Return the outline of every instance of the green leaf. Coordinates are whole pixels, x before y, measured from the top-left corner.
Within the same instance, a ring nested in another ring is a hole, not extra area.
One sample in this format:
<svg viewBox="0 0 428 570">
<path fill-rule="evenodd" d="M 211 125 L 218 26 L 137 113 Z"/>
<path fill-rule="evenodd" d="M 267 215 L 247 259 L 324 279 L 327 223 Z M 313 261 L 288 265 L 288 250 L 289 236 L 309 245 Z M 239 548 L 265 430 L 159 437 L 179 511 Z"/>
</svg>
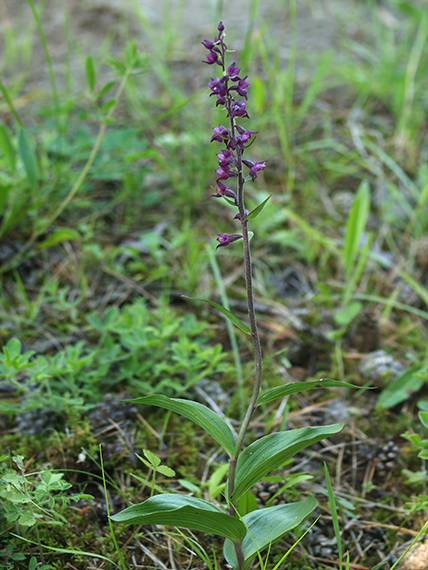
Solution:
<svg viewBox="0 0 428 570">
<path fill-rule="evenodd" d="M 330 511 L 332 518 L 333 525 L 339 557 L 339 568 L 343 567 L 342 566 L 342 547 L 340 530 L 337 511 L 336 503 L 327 465 L 324 461 L 324 467 L 328 497 L 329 501 Z"/>
<path fill-rule="evenodd" d="M 345 306 L 333 313 L 333 317 L 335 323 L 342 327 L 348 327 L 351 323 L 361 311 L 363 306 L 359 301 L 355 301 L 345 305 Z"/>
<path fill-rule="evenodd" d="M 242 517 L 256 510 L 257 510 L 257 501 L 255 497 L 252 492 L 248 491 L 242 495 L 237 502 L 236 507 L 238 513 Z"/>
<path fill-rule="evenodd" d="M 0 185 L 0 214 L 2 217 L 2 221 L 0 229 L 0 239 L 3 233 L 6 233 L 8 225 L 13 225 L 13 220 L 14 216 L 13 207 L 9 210 L 7 207 L 9 203 L 9 196 L 11 193 L 12 186 L 6 186 Z"/>
<path fill-rule="evenodd" d="M 5 356 L 4 360 L 8 366 L 11 366 L 14 360 L 21 355 L 22 348 L 21 341 L 16 338 L 11 338 L 3 349 Z"/>
<path fill-rule="evenodd" d="M 152 497 L 140 504 L 134 505 L 110 517 L 113 521 L 127 524 L 150 525 L 155 524 L 180 527 L 216 534 L 238 542 L 244 538 L 246 531 L 244 524 L 238 519 L 225 513 L 213 505 L 198 498 L 174 494 L 165 494 Z"/>
<path fill-rule="evenodd" d="M 93 59 L 90 55 L 86 59 L 86 75 L 89 89 L 92 93 L 94 90 L 96 81 L 95 70 Z"/>
<path fill-rule="evenodd" d="M 406 272 L 402 270 L 397 269 L 397 272 L 402 279 L 414 290 L 426 305 L 428 305 L 428 292 L 424 285 L 416 279 L 414 278 Z"/>
<path fill-rule="evenodd" d="M 367 181 L 363 181 L 360 186 L 355 197 L 352 207 L 347 220 L 345 235 L 344 253 L 345 273 L 348 280 L 353 270 L 355 260 L 360 247 L 361 238 L 365 229 L 370 208 L 370 190 Z"/>
<path fill-rule="evenodd" d="M 165 465 L 161 465 L 157 467 L 157 472 L 167 477 L 174 477 L 175 475 L 175 471 L 169 467 Z"/>
<path fill-rule="evenodd" d="M 112 69 L 113 73 L 122 76 L 127 72 L 125 64 L 116 58 L 112 56 L 108 56 L 106 59 L 106 64 Z"/>
<path fill-rule="evenodd" d="M 224 480 L 229 470 L 229 463 L 221 463 L 214 471 L 210 477 L 208 481 L 208 494 L 211 499 L 215 498 L 224 488 L 225 484 Z"/>
<path fill-rule="evenodd" d="M 109 82 L 101 88 L 97 95 L 96 99 L 97 101 L 106 95 L 116 84 L 116 82 L 114 81 L 110 81 L 112 82 Z"/>
<path fill-rule="evenodd" d="M 0 124 L 0 149 L 2 152 L 9 168 L 11 172 L 15 172 L 16 164 L 16 152 L 13 146 L 9 132 L 7 128 L 2 124 Z"/>
<path fill-rule="evenodd" d="M 101 111 L 106 114 L 116 105 L 117 101 L 116 99 L 111 99 L 101 106 Z"/>
<path fill-rule="evenodd" d="M 158 493 L 164 493 L 164 490 L 159 486 L 155 484 L 154 483 L 154 486 L 152 481 L 147 481 L 147 480 L 132 473 L 130 475 L 144 485 L 151 489 L 152 488 Z"/>
<path fill-rule="evenodd" d="M 317 507 L 317 502 L 314 497 L 311 496 L 299 502 L 271 507 L 254 511 L 244 516 L 242 520 L 248 530 L 242 544 L 244 558 L 246 565 L 253 559 L 256 554 L 302 523 L 313 511 Z M 224 555 L 228 563 L 234 568 L 238 567 L 234 546 L 230 540 L 226 540 L 224 547 Z"/>
<path fill-rule="evenodd" d="M 235 316 L 227 309 L 217 303 L 209 300 L 197 298 L 193 298 L 185 296 L 181 296 L 184 298 L 204 302 L 214 307 L 224 314 L 229 320 L 243 332 L 247 334 L 251 335 L 251 330 Z"/>
<path fill-rule="evenodd" d="M 236 468 L 236 484 L 232 496 L 233 503 L 246 491 L 301 450 L 331 435 L 338 433 L 343 427 L 343 423 L 324 426 L 308 427 L 270 434 L 250 444 L 239 456 Z"/>
<path fill-rule="evenodd" d="M 412 394 L 420 389 L 426 381 L 426 372 L 421 365 L 416 365 L 403 373 L 388 384 L 382 391 L 377 401 L 377 405 L 386 408 L 391 408 L 407 400 Z"/>
<path fill-rule="evenodd" d="M 160 407 L 177 413 L 189 419 L 198 425 L 212 437 L 230 456 L 234 456 L 235 438 L 231 430 L 223 419 L 217 414 L 205 406 L 199 403 L 184 399 L 178 399 L 170 398 L 161 394 L 132 399 L 132 401 L 138 404 L 151 405 Z"/>
<path fill-rule="evenodd" d="M 33 514 L 29 512 L 23 512 L 25 513 L 21 514 L 18 520 L 18 524 L 23 527 L 30 527 L 34 525 L 37 521 Z"/>
<path fill-rule="evenodd" d="M 272 195 L 271 195 L 267 198 L 254 209 L 249 213 L 247 217 L 247 221 L 249 221 L 255 219 L 260 213 L 263 209 L 266 204 L 270 199 Z"/>
<path fill-rule="evenodd" d="M 194 484 L 186 480 L 182 479 L 178 479 L 178 481 L 182 487 L 183 487 L 192 493 L 195 493 L 200 494 L 201 492 L 201 490 Z"/>
<path fill-rule="evenodd" d="M 326 379 L 319 379 L 321 380 L 306 382 L 296 382 L 276 387 L 267 391 L 258 398 L 257 405 L 264 404 L 289 395 L 306 391 L 327 388 L 338 388 L 342 387 L 347 388 L 361 388 L 350 383 Z"/>
<path fill-rule="evenodd" d="M 419 415 L 419 419 L 423 425 L 427 428 L 428 428 L 428 413 L 424 411 L 420 411 L 418 415 Z M 1 461 L 1 457 L 0 459 Z"/>
<path fill-rule="evenodd" d="M 22 129 L 19 134 L 18 141 L 18 149 L 20 157 L 23 163 L 28 182 L 34 192 L 37 188 L 38 180 L 38 169 L 36 157 L 34 152 L 27 139 L 27 136 Z"/>
<path fill-rule="evenodd" d="M 145 456 L 153 467 L 156 468 L 159 466 L 161 461 L 159 457 L 158 457 L 153 453 L 149 450 L 145 449 L 143 449 L 143 452 Z"/>
<path fill-rule="evenodd" d="M 78 232 L 70 228 L 63 228 L 55 231 L 49 235 L 50 236 L 38 244 L 38 249 L 40 250 L 45 249 L 66 241 L 81 241 L 81 237 Z"/>
</svg>

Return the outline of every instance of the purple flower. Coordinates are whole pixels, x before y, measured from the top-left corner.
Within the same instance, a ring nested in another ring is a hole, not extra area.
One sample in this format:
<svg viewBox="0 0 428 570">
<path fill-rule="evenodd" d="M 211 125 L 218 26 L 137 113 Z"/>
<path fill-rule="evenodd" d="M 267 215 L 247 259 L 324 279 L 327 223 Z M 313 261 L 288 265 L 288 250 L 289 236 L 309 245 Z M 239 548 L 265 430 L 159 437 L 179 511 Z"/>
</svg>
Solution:
<svg viewBox="0 0 428 570">
<path fill-rule="evenodd" d="M 235 66 L 235 61 L 233 64 L 229 65 L 226 71 L 226 76 L 230 78 L 233 81 L 239 81 L 239 77 L 238 76 L 241 69 L 241 68 Z"/>
<path fill-rule="evenodd" d="M 245 78 L 239 79 L 238 84 L 234 86 L 231 87 L 230 90 L 236 90 L 238 95 L 247 99 L 247 88 L 252 84 L 244 80 L 248 77 L 246 76 Z"/>
<path fill-rule="evenodd" d="M 242 239 L 243 236 L 238 234 L 231 234 L 231 235 L 224 233 L 220 234 L 218 234 L 218 236 L 217 240 L 219 243 L 216 248 L 217 249 L 220 247 L 225 247 L 229 245 L 231 243 L 237 240 Z"/>
<path fill-rule="evenodd" d="M 249 176 L 252 178 L 253 182 L 257 177 L 259 171 L 265 169 L 266 165 L 264 161 L 256 161 L 251 167 L 249 172 Z"/>
<path fill-rule="evenodd" d="M 239 125 L 236 125 L 236 128 L 239 134 L 236 138 L 237 140 L 238 145 L 242 148 L 250 141 L 251 136 L 255 135 L 258 133 L 257 132 L 249 130 L 248 131 Z"/>
<path fill-rule="evenodd" d="M 211 50 L 215 47 L 216 44 L 213 42 L 209 40 L 204 40 L 204 41 L 200 43 L 202 43 L 206 49 Z"/>
<path fill-rule="evenodd" d="M 236 99 L 231 106 L 230 115 L 232 118 L 237 117 L 244 117 L 249 118 L 248 114 L 246 110 L 246 105 L 243 101 L 237 100 Z"/>
<path fill-rule="evenodd" d="M 236 160 L 232 151 L 227 149 L 226 149 L 221 152 L 217 154 L 220 166 L 228 166 L 226 165 L 232 164 L 236 166 Z"/>
<path fill-rule="evenodd" d="M 225 79 L 224 77 L 220 79 L 218 78 L 210 80 L 212 81 L 208 85 L 212 92 L 209 96 L 215 95 L 217 98 L 216 106 L 221 105 L 226 105 L 227 88 L 225 83 Z"/>
<path fill-rule="evenodd" d="M 214 78 L 216 79 L 211 79 L 210 83 L 208 85 L 212 92 L 210 95 L 217 95 L 219 94 L 223 96 L 227 94 L 227 88 L 224 82 L 224 78 L 218 79 L 220 78 Z"/>
<path fill-rule="evenodd" d="M 230 130 L 220 124 L 219 127 L 217 127 L 213 128 L 214 136 L 212 137 L 210 142 L 216 141 L 219 142 L 226 142 L 226 143 L 230 140 L 231 136 L 231 134 Z"/>
<path fill-rule="evenodd" d="M 235 192 L 229 188 L 219 180 L 217 180 L 217 193 L 212 196 L 217 198 L 222 197 L 232 198 L 237 206 L 238 204 L 238 200 L 237 196 Z"/>
<path fill-rule="evenodd" d="M 216 52 L 212 51 L 211 51 L 207 54 L 206 59 L 207 60 L 203 60 L 202 63 L 206 63 L 210 65 L 215 64 L 213 63 L 218 63 L 218 55 Z"/>
<path fill-rule="evenodd" d="M 230 166 L 226 165 L 224 166 L 219 167 L 221 168 L 216 169 L 216 173 L 218 176 L 220 181 L 221 180 L 225 180 L 232 177 L 236 177 L 237 175 L 231 168 Z"/>
</svg>

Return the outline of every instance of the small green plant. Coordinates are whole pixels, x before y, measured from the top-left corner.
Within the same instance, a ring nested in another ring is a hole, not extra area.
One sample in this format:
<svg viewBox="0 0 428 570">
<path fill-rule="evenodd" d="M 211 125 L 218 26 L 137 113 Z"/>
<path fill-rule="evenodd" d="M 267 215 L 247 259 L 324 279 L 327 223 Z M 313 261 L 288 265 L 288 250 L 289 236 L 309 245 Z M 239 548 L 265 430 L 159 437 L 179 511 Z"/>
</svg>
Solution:
<svg viewBox="0 0 428 570">
<path fill-rule="evenodd" d="M 16 546 L 13 544 L 8 544 L 5 549 L 5 551 L 0 551 L 0 568 L 7 570 L 12 570 L 16 567 L 16 563 L 22 562 L 26 560 L 26 556 L 18 553 L 14 553 Z M 48 564 L 43 564 L 39 567 L 36 556 L 31 556 L 28 565 L 28 570 L 53 570 L 54 567 Z"/>
<path fill-rule="evenodd" d="M 428 438 L 426 438 L 417 433 L 412 433 L 409 431 L 404 432 L 402 437 L 410 442 L 411 446 L 411 451 L 417 452 L 419 457 L 423 460 L 428 459 Z M 428 479 L 428 473 L 424 467 L 421 471 L 414 472 L 407 469 L 403 471 L 403 472 L 406 477 L 409 484 L 413 484 L 420 485 L 425 484 Z M 422 401 L 418 404 L 421 409 L 418 414 L 422 429 L 428 429 L 428 403 Z M 425 495 L 423 502 L 423 504 L 426 504 L 427 498 Z"/>
<path fill-rule="evenodd" d="M 91 408 L 106 391 L 114 390 L 116 385 L 126 386 L 132 396 L 162 392 L 172 396 L 188 392 L 194 384 L 200 380 L 222 372 L 226 374 L 230 373 L 230 366 L 224 361 L 226 356 L 220 344 L 210 345 L 207 324 L 199 322 L 190 313 L 182 318 L 162 305 L 153 313 L 144 302 L 138 301 L 119 310 L 116 306 L 108 310 L 101 318 L 96 312 L 87 316 L 87 334 L 99 342 L 93 343 L 81 341 L 51 355 L 35 355 L 33 351 L 23 351 L 21 342 L 15 338 L 10 339 L 0 353 L 0 379 L 15 388 L 15 395 L 21 396 L 21 402 L 0 402 L 0 412 L 11 414 L 35 414 L 37 410 L 43 410 L 43 414 L 50 414 L 50 420 L 68 415 L 70 408 L 80 413 Z M 33 431 L 30 424 L 27 429 Z"/>
<path fill-rule="evenodd" d="M 0 460 L 0 520 L 4 521 L 2 530 L 7 530 L 11 525 L 19 533 L 23 533 L 41 521 L 45 524 L 64 524 L 66 520 L 64 513 L 71 501 L 77 501 L 83 498 L 92 498 L 88 495 L 75 494 L 70 496 L 67 492 L 72 486 L 63 479 L 64 474 L 48 470 L 44 470 L 36 473 L 26 473 L 23 456 L 2 456 Z M 11 460 L 15 468 L 6 465 Z"/>
<path fill-rule="evenodd" d="M 111 517 L 113 521 L 129 524 L 159 524 L 187 528 L 220 535 L 225 538 L 223 554 L 233 568 L 244 570 L 257 555 L 261 561 L 260 552 L 282 537 L 286 533 L 297 527 L 310 515 L 318 503 L 312 495 L 297 502 L 254 510 L 246 494 L 254 485 L 287 462 L 299 451 L 340 431 L 344 425 L 314 426 L 268 434 L 243 448 L 251 420 L 259 406 L 296 393 L 321 387 L 352 386 L 348 383 L 325 380 L 289 384 L 268 390 L 261 395 L 263 365 L 261 344 L 257 324 L 254 303 L 248 223 L 260 213 L 267 203 L 270 196 L 251 211 L 246 209 L 244 201 L 244 185 L 255 179 L 266 166 L 266 161 L 253 161 L 242 157 L 254 139 L 256 132 L 244 128 L 238 121 L 249 118 L 245 102 L 249 85 L 246 77 L 240 77 L 240 68 L 234 63 L 226 65 L 227 47 L 225 43 L 224 25 L 220 22 L 215 41 L 205 40 L 201 43 L 209 51 L 205 63 L 220 66 L 223 76 L 211 80 L 209 87 L 217 105 L 226 110 L 229 125 L 215 127 L 211 142 L 216 141 L 226 146 L 218 155 L 217 188 L 214 197 L 224 199 L 238 210 L 235 218 L 240 224 L 241 234 L 219 233 L 217 249 L 224 248 L 242 239 L 244 258 L 244 275 L 246 286 L 249 327 L 226 308 L 212 301 L 200 299 L 217 309 L 242 332 L 248 335 L 253 344 L 255 369 L 252 393 L 243 419 L 236 433 L 222 417 L 204 405 L 190 400 L 170 398 L 160 393 L 133 400 L 141 404 L 157 406 L 180 414 L 196 423 L 219 444 L 228 458 L 225 470 L 216 472 L 220 475 L 211 491 L 212 503 L 195 497 L 171 493 L 153 495 L 143 503 L 131 506 Z M 226 471 L 228 475 L 223 492 L 225 498 L 219 506 L 217 500 L 220 477 Z M 236 180 L 236 191 L 227 186 L 228 179 Z"/>
<path fill-rule="evenodd" d="M 175 471 L 167 466 L 161 464 L 161 461 L 159 457 L 149 450 L 145 449 L 144 448 L 143 452 L 146 459 L 142 458 L 140 455 L 136 454 L 138 458 L 149 470 L 149 474 L 152 473 L 150 482 L 134 474 L 131 475 L 142 483 L 150 488 L 150 496 L 153 496 L 155 492 L 161 493 L 164 492 L 160 486 L 156 484 L 156 474 L 158 473 L 167 477 L 175 477 Z"/>
</svg>

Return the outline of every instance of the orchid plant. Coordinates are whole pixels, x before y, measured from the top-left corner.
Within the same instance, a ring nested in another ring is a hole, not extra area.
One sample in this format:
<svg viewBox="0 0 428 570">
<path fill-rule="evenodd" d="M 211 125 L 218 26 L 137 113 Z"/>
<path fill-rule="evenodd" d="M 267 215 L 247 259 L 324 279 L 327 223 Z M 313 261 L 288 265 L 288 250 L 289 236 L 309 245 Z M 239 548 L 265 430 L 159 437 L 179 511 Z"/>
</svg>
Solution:
<svg viewBox="0 0 428 570">
<path fill-rule="evenodd" d="M 248 87 L 247 76 L 240 77 L 240 68 L 234 63 L 227 66 L 228 49 L 225 40 L 225 26 L 220 22 L 215 40 L 205 40 L 201 43 L 208 52 L 204 63 L 220 68 L 221 74 L 209 82 L 210 95 L 216 99 L 216 107 L 224 108 L 229 125 L 215 127 L 211 142 L 217 142 L 225 146 L 218 154 L 217 187 L 214 197 L 224 199 L 237 208 L 235 219 L 240 222 L 241 233 L 219 233 L 217 250 L 242 239 L 249 327 L 224 307 L 212 301 L 205 301 L 219 310 L 244 333 L 250 335 L 253 344 L 255 373 L 252 392 L 245 415 L 236 434 L 229 423 L 208 407 L 188 399 L 176 399 L 157 394 L 136 399 L 136 403 L 160 407 L 177 413 L 191 420 L 199 426 L 222 447 L 229 465 L 223 504 L 214 504 L 198 498 L 177 493 L 168 493 L 155 495 L 112 516 L 113 521 L 129 524 L 147 525 L 154 524 L 181 527 L 216 534 L 225 538 L 223 554 L 229 565 L 239 570 L 247 567 L 262 550 L 302 523 L 316 507 L 317 500 L 311 495 L 301 501 L 258 509 L 246 513 L 237 507 L 238 501 L 271 472 L 281 467 L 301 450 L 340 431 L 344 424 L 306 427 L 271 433 L 245 446 L 245 441 L 251 422 L 259 406 L 296 393 L 326 387 L 351 387 L 348 383 L 329 380 L 290 383 L 270 389 L 261 394 L 262 376 L 262 349 L 258 330 L 254 303 L 248 223 L 257 216 L 266 204 L 267 199 L 250 212 L 244 205 L 244 185 L 254 180 L 266 166 L 266 161 L 252 161 L 242 157 L 258 133 L 242 126 L 240 122 L 249 119 L 246 104 Z M 236 188 L 232 189 L 226 184 L 231 180 L 236 180 Z"/>
</svg>

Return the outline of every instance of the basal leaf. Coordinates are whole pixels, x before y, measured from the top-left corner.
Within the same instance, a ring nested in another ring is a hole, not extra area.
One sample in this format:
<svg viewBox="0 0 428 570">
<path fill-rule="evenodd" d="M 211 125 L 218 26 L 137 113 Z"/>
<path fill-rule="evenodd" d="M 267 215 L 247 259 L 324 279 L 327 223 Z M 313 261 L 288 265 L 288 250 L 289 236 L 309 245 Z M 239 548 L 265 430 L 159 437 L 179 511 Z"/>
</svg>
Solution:
<svg viewBox="0 0 428 570">
<path fill-rule="evenodd" d="M 339 432 L 343 427 L 343 423 L 326 426 L 307 427 L 298 429 L 274 433 L 268 435 L 252 443 L 241 453 L 237 461 L 235 487 L 231 500 L 235 502 L 246 491 L 301 450 L 329 436 Z"/>
<path fill-rule="evenodd" d="M 136 403 L 157 406 L 175 412 L 189 419 L 198 425 L 212 437 L 232 457 L 234 453 L 235 443 L 235 438 L 231 430 L 223 419 L 217 414 L 207 407 L 199 403 L 184 399 L 178 399 L 170 398 L 161 394 L 138 398 L 131 401 Z"/>
<path fill-rule="evenodd" d="M 337 388 L 341 387 L 350 388 L 359 388 L 359 387 L 346 382 L 337 381 L 328 379 L 319 379 L 321 380 L 306 382 L 296 382 L 276 387 L 267 391 L 258 398 L 257 405 L 264 404 L 289 395 L 306 391 L 325 388 Z"/>
<path fill-rule="evenodd" d="M 261 203 L 249 213 L 247 217 L 247 221 L 249 221 L 257 217 L 263 209 L 266 204 L 270 199 L 272 195 L 271 195 Z"/>
<path fill-rule="evenodd" d="M 313 511 L 317 507 L 317 502 L 314 497 L 311 496 L 299 502 L 271 507 L 254 511 L 244 516 L 242 520 L 248 530 L 242 544 L 246 566 L 253 559 L 257 552 L 262 550 L 302 523 Z M 232 541 L 226 539 L 224 547 L 224 555 L 228 563 L 235 568 L 238 566 L 234 547 Z"/>
<path fill-rule="evenodd" d="M 174 494 L 155 495 L 142 503 L 127 508 L 111 517 L 113 521 L 127 524 L 150 525 L 155 524 L 180 527 L 216 534 L 228 538 L 233 541 L 239 541 L 243 539 L 246 533 L 245 525 L 237 518 L 225 513 L 213 505 L 198 498 Z"/>
<path fill-rule="evenodd" d="M 183 296 L 183 298 L 187 298 L 192 300 L 201 301 L 206 303 L 214 307 L 220 311 L 227 318 L 244 333 L 251 335 L 251 330 L 234 315 L 227 309 L 217 303 L 206 299 L 194 298 Z"/>
</svg>

